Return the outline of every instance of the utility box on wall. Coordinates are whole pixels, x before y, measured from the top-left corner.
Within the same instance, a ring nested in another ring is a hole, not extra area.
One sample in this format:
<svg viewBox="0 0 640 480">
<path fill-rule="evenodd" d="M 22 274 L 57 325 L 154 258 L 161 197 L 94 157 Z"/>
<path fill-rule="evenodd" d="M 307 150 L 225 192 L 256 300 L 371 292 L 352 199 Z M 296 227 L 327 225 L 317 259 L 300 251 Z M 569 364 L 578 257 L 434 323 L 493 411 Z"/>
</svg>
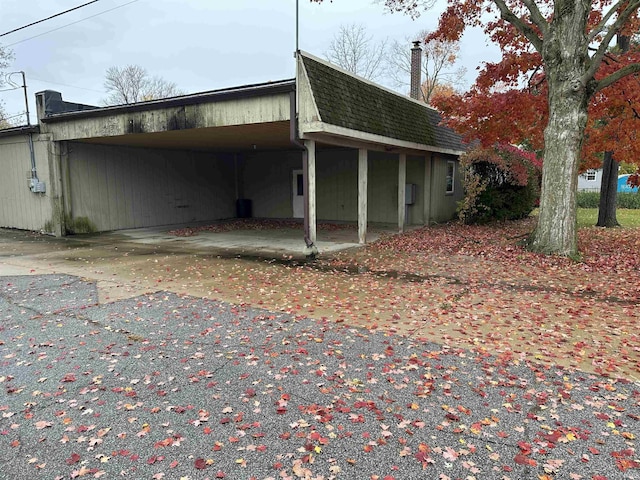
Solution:
<svg viewBox="0 0 640 480">
<path fill-rule="evenodd" d="M 405 187 L 405 205 L 414 205 L 416 200 L 416 195 L 417 185 L 415 184 L 406 184 Z"/>
</svg>

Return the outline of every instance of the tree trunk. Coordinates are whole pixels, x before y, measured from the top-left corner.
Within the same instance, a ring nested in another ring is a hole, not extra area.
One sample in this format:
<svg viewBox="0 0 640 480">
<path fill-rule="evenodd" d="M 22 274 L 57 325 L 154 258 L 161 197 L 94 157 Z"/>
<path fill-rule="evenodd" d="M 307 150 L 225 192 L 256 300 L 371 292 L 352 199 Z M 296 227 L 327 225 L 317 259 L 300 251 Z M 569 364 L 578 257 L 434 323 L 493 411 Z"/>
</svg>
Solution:
<svg viewBox="0 0 640 480">
<path fill-rule="evenodd" d="M 554 6 L 554 16 L 542 46 L 542 52 L 548 89 L 549 118 L 544 134 L 545 141 L 540 209 L 538 225 L 532 239 L 531 249 L 542 253 L 577 256 L 576 200 L 578 167 L 580 162 L 581 148 L 587 120 L 587 109 L 590 92 L 585 77 L 588 67 L 588 41 L 585 34 L 587 20 L 592 4 L 587 0 L 556 0 Z"/>
<path fill-rule="evenodd" d="M 617 183 L 619 163 L 613 157 L 613 152 L 607 151 L 604 156 L 603 167 L 603 175 L 601 185 L 598 218 L 596 226 L 603 227 L 615 227 L 620 226 L 617 220 L 616 212 L 617 194 Z M 617 47 L 622 52 L 628 52 L 630 45 L 630 37 L 619 34 L 617 36 Z"/>
<path fill-rule="evenodd" d="M 619 162 L 613 159 L 613 152 L 607 151 L 604 156 L 602 178 L 599 205 L 598 220 L 596 226 L 603 227 L 616 227 L 620 225 L 617 220 L 616 211 L 617 186 Z"/>
</svg>

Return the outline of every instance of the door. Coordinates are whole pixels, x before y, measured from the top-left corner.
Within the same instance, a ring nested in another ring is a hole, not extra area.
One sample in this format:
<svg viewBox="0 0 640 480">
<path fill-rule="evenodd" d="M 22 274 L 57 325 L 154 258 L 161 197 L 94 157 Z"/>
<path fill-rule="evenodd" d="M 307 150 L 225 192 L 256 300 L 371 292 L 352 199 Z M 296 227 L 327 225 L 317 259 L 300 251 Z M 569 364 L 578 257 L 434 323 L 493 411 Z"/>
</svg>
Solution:
<svg viewBox="0 0 640 480">
<path fill-rule="evenodd" d="M 294 170 L 293 172 L 292 187 L 293 197 L 292 201 L 293 207 L 293 218 L 304 218 L 304 181 L 303 170 Z"/>
</svg>

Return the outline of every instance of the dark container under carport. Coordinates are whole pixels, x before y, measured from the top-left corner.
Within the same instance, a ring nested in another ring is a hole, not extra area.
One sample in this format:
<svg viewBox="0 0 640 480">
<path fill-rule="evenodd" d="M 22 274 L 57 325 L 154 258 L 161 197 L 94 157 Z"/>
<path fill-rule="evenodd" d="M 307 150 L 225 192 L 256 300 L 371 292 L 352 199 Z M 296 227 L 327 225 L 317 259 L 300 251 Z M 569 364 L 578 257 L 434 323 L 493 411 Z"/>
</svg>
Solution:
<svg viewBox="0 0 640 480">
<path fill-rule="evenodd" d="M 237 199 L 236 204 L 236 212 L 237 218 L 252 218 L 252 201 L 249 199 Z"/>
</svg>

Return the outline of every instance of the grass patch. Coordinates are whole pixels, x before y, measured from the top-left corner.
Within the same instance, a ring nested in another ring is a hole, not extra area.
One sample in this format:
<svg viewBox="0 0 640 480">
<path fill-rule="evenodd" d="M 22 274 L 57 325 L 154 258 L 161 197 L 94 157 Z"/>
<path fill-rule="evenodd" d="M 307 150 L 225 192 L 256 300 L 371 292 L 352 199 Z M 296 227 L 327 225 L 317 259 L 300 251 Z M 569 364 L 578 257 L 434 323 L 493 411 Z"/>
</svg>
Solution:
<svg viewBox="0 0 640 480">
<path fill-rule="evenodd" d="M 640 227 L 640 210 L 636 209 L 619 209 L 617 211 L 617 218 L 622 227 Z M 598 208 L 578 208 L 577 213 L 578 228 L 594 226 L 597 222 L 598 216 Z"/>
</svg>

